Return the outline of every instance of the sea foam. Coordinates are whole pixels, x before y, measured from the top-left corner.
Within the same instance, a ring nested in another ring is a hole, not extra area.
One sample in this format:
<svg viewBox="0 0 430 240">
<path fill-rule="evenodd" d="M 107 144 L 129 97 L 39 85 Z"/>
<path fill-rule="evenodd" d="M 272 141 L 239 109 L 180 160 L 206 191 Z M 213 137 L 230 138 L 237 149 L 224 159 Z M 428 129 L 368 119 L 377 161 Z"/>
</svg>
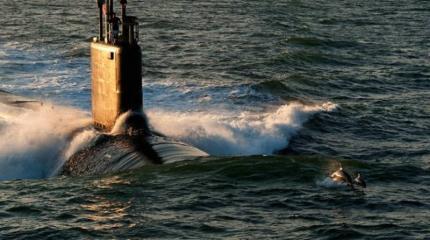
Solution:
<svg viewBox="0 0 430 240">
<path fill-rule="evenodd" d="M 223 156 L 236 155 L 250 155 L 271 154 L 275 151 L 286 147 L 291 139 L 303 125 L 307 121 L 316 113 L 335 110 L 336 105 L 329 102 L 317 105 L 308 105 L 294 102 L 281 106 L 274 111 L 260 112 L 253 112 L 245 111 L 238 113 L 226 110 L 199 112 L 176 112 L 151 109 L 146 112 L 151 125 L 155 130 L 199 148 L 213 155 Z M 30 108 L 12 107 L 8 105 L 0 104 L 0 180 L 26 178 L 43 178 L 55 175 L 66 160 L 76 152 L 89 144 L 98 134 L 93 128 L 84 128 L 92 123 L 88 113 L 77 109 L 49 104 L 45 104 L 34 109 Z"/>
<path fill-rule="evenodd" d="M 307 105 L 297 102 L 294 102 L 281 106 L 274 111 L 264 112 L 248 112 L 246 111 L 238 113 L 226 111 L 192 112 L 172 112 L 154 109 L 147 111 L 148 118 L 153 128 L 168 136 L 174 137 L 208 152 L 209 154 L 222 156 L 233 155 L 245 155 L 270 154 L 287 146 L 292 136 L 295 135 L 305 122 L 311 118 L 315 113 L 326 111 L 332 111 L 336 108 L 336 104 L 329 102 L 317 105 Z"/>
<path fill-rule="evenodd" d="M 51 176 L 55 170 L 60 160 L 63 156 L 74 132 L 81 128 L 90 124 L 90 119 L 87 113 L 76 109 L 58 106 L 46 103 L 41 106 L 33 109 L 16 107 L 0 104 L 0 180 L 8 179 L 31 178 L 42 178 Z"/>
</svg>

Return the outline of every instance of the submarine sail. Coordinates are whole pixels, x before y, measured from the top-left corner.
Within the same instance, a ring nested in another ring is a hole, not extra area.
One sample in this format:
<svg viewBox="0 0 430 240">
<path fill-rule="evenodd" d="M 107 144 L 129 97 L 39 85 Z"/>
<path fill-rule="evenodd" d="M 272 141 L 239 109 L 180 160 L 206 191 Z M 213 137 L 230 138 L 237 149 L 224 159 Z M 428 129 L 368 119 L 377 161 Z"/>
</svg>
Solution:
<svg viewBox="0 0 430 240">
<path fill-rule="evenodd" d="M 123 113 L 129 111 L 138 112 L 142 112 L 142 72 L 141 49 L 138 43 L 138 22 L 136 17 L 126 15 L 126 0 L 121 0 L 122 9 L 121 18 L 117 17 L 114 11 L 113 0 L 99 1 L 98 6 L 99 6 L 100 26 L 100 36 L 94 38 L 91 44 L 91 68 L 92 90 L 92 110 L 94 125 L 101 130 L 110 131 L 114 125 L 117 118 Z"/>
<path fill-rule="evenodd" d="M 137 18 L 126 14 L 126 0 L 120 0 L 121 8 L 121 19 L 115 14 L 113 0 L 98 0 L 99 12 L 99 36 L 94 38 L 91 44 L 91 70 L 92 92 L 92 111 L 94 126 L 99 131 L 99 135 L 90 144 L 67 159 L 59 174 L 70 175 L 98 174 L 139 168 L 146 164 L 160 164 L 192 159 L 208 156 L 205 152 L 190 145 L 172 139 L 152 130 L 143 111 L 142 84 L 142 72 L 141 49 L 138 43 L 138 23 Z"/>
</svg>

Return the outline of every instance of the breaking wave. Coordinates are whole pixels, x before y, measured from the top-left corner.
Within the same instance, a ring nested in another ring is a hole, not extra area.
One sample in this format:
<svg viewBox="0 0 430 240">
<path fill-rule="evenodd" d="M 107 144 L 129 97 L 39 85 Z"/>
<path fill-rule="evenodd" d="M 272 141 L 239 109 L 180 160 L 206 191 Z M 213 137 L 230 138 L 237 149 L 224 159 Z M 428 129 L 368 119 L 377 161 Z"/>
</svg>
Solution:
<svg viewBox="0 0 430 240">
<path fill-rule="evenodd" d="M 330 102 L 317 105 L 307 105 L 294 102 L 281 106 L 274 111 L 264 112 L 241 112 L 237 114 L 230 111 L 204 112 L 171 112 L 163 110 L 148 110 L 147 114 L 151 125 L 154 129 L 170 137 L 176 138 L 204 150 L 210 154 L 219 156 L 240 155 L 253 155 L 270 154 L 287 146 L 290 139 L 302 126 L 308 120 L 316 113 L 335 110 L 336 105 Z M 24 108 L 0 104 L 0 180 L 28 178 L 45 178 L 55 175 L 65 161 L 77 151 L 88 144 L 98 133 L 92 128 L 83 129 L 92 122 L 87 112 L 76 109 L 48 104 L 44 104 L 35 108 Z"/>
<path fill-rule="evenodd" d="M 76 109 L 57 106 L 46 103 L 33 109 L 17 107 L 8 105 L 0 104 L 0 180 L 10 179 L 33 178 L 43 178 L 51 176 L 58 165 L 60 159 L 64 159 L 64 153 L 70 154 L 66 149 L 74 133 L 78 130 L 86 126 L 90 123 L 90 119 L 87 113 Z"/>
<path fill-rule="evenodd" d="M 147 113 L 150 123 L 156 130 L 168 136 L 176 138 L 202 149 L 210 154 L 222 156 L 231 155 L 247 155 L 270 154 L 287 146 L 291 137 L 301 128 L 303 124 L 315 114 L 319 112 L 332 111 L 336 108 L 336 104 L 329 102 L 318 105 L 306 105 L 298 102 L 294 102 L 282 106 L 272 112 L 259 113 L 251 112 L 245 112 L 237 113 L 225 111 L 209 112 L 171 112 L 160 110 L 148 110 Z"/>
</svg>

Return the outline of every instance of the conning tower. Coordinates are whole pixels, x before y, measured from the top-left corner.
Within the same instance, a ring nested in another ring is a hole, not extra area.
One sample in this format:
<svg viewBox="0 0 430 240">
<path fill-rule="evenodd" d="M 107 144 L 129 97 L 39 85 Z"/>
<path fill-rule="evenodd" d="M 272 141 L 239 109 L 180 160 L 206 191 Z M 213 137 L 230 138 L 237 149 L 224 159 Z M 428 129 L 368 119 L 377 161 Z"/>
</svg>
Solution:
<svg viewBox="0 0 430 240">
<path fill-rule="evenodd" d="M 114 11 L 114 7 L 113 0 L 98 0 L 99 14 L 99 36 L 93 38 L 91 45 L 91 67 L 92 89 L 92 114 L 95 127 L 101 130 L 110 131 L 119 115 L 130 110 L 137 112 L 141 112 L 143 103 L 142 96 L 142 70 L 141 49 L 138 44 L 138 25 L 137 18 L 126 14 L 126 0 L 120 0 L 121 8 L 121 18 L 117 17 Z"/>
</svg>

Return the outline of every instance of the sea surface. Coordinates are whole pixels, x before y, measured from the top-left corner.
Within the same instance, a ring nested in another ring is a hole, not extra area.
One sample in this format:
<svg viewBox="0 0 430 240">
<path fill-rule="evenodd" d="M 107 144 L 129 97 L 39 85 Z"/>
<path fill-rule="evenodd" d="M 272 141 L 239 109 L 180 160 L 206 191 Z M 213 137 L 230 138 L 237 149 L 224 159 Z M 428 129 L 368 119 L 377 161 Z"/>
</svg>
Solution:
<svg viewBox="0 0 430 240">
<path fill-rule="evenodd" d="M 159 131 L 209 152 L 210 157 L 98 176 L 70 177 L 57 176 L 56 172 L 66 157 L 72 155 L 79 144 L 95 136 L 89 129 L 76 139 L 67 139 L 67 133 L 90 121 L 90 93 L 89 40 L 98 34 L 96 1 L 0 0 L 0 89 L 49 103 L 41 110 L 22 109 L 11 113 L 7 106 L 0 104 L 0 239 L 351 239 L 430 239 L 430 0 L 331 1 L 313 0 L 228 0 L 207 1 L 163 0 L 129 1 L 129 12 L 140 19 L 140 42 L 143 52 L 143 94 L 145 111 L 152 126 Z M 329 181 L 327 175 L 338 167 L 338 161 L 352 174 L 360 171 L 369 186 L 365 189 L 352 190 Z"/>
</svg>

